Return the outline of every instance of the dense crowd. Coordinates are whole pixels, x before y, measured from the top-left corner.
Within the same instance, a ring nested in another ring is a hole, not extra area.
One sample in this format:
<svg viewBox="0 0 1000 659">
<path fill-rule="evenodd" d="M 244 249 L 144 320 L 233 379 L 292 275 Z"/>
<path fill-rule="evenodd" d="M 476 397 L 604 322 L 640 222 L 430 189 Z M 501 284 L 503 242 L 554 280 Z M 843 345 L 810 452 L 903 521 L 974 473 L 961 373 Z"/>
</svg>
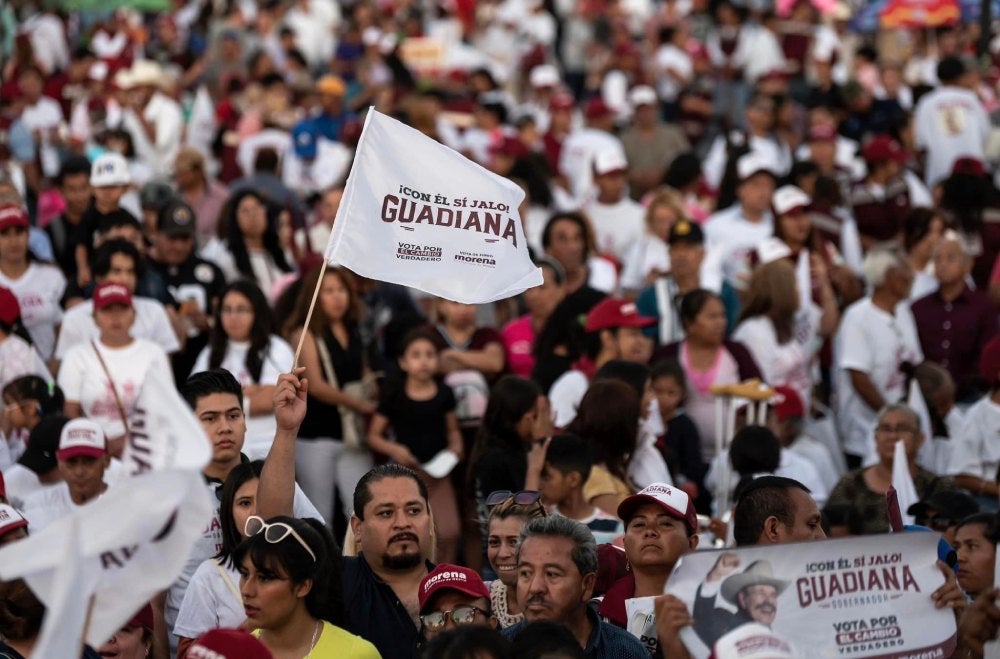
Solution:
<svg viewBox="0 0 1000 659">
<path fill-rule="evenodd" d="M 860 4 L 801 0 L 497 0 L 420 3 L 403 0 L 173 0 L 160 11 L 94 8 L 66 13 L 53 3 L 13 0 L 0 6 L 0 410 L 0 546 L 23 539 L 119 487 L 130 416 L 147 372 L 168 372 L 213 444 L 204 479 L 216 512 L 176 581 L 90 657 L 682 657 L 681 628 L 705 629 L 706 618 L 663 590 L 675 563 L 688 551 L 889 532 L 895 463 L 904 457 L 917 497 L 901 511 L 951 544 L 934 604 L 954 610 L 959 629 L 957 657 L 978 656 L 997 631 L 994 564 L 1000 533 L 1000 182 L 1000 43 L 967 17 L 942 26 L 864 27 Z M 333 262 L 320 269 L 368 108 L 393 116 L 523 188 L 522 232 L 545 283 L 501 302 L 470 306 L 353 273 Z M 0 582 L 0 657 L 30 658 L 45 609 L 23 581 Z M 626 600 L 656 595 L 656 633 L 640 640 L 627 631 Z M 722 558 L 710 578 L 723 579 L 735 569 Z M 746 576 L 739 588 L 775 588 Z"/>
</svg>

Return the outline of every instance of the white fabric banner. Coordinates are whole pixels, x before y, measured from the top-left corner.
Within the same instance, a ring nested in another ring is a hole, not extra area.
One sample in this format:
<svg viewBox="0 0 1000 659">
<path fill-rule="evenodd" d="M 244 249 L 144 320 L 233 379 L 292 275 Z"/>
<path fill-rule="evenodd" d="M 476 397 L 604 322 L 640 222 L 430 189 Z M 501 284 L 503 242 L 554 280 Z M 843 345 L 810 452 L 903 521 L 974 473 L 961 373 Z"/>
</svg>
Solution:
<svg viewBox="0 0 1000 659">
<path fill-rule="evenodd" d="M 956 626 L 952 609 L 936 609 L 931 595 L 945 580 L 936 564 L 939 534 L 930 532 L 909 532 L 800 543 L 695 552 L 684 556 L 666 584 L 666 592 L 686 602 L 695 624 L 681 629 L 681 638 L 693 657 L 703 659 L 711 654 L 718 659 L 780 657 L 852 658 L 869 657 L 949 657 L 956 646 Z"/>
<path fill-rule="evenodd" d="M 197 471 L 164 470 L 150 473 L 120 483 L 98 499 L 25 539 L 0 549 L 0 579 L 23 578 L 48 609 L 58 628 L 71 628 L 78 611 L 86 611 L 92 595 L 94 604 L 89 625 L 84 635 L 86 642 L 95 647 L 100 646 L 156 594 L 169 586 L 181 572 L 192 546 L 212 517 L 212 503 Z M 77 580 L 82 587 L 65 585 L 66 575 L 87 575 L 87 581 Z M 83 532 L 76 543 L 71 540 L 76 524 Z M 76 565 L 65 565 L 69 555 Z M 74 544 L 78 551 L 66 550 Z M 70 656 L 62 653 L 45 656 Z M 73 643 L 80 643 L 76 633 Z"/>
<path fill-rule="evenodd" d="M 525 194 L 516 184 L 493 173 L 416 130 L 370 108 L 326 252 L 327 262 L 343 265 L 363 277 L 402 284 L 457 302 L 476 304 L 507 298 L 542 283 L 542 273 L 532 264 L 518 210 Z"/>
<path fill-rule="evenodd" d="M 911 525 L 915 524 L 913 515 L 908 514 L 908 509 L 919 500 L 910 471 L 904 441 L 898 439 L 894 447 L 894 458 L 892 472 L 892 485 L 896 491 L 901 517 L 904 525 Z"/>
<path fill-rule="evenodd" d="M 152 369 L 147 372 L 139 393 L 129 413 L 129 431 L 122 459 L 126 475 L 135 476 L 152 470 L 169 469 L 187 469 L 201 471 L 211 458 L 211 443 L 191 409 L 181 397 L 174 385 L 172 373 Z"/>
</svg>

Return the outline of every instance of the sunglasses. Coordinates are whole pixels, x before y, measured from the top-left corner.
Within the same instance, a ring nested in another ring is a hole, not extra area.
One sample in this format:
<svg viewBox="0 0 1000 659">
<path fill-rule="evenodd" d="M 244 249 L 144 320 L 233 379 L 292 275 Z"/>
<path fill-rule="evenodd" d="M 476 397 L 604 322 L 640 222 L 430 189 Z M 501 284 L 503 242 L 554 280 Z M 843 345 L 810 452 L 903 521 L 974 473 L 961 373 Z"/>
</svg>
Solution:
<svg viewBox="0 0 1000 659">
<path fill-rule="evenodd" d="M 304 540 L 292 527 L 285 523 L 280 522 L 269 524 L 258 516 L 249 516 L 245 525 L 245 535 L 249 538 L 257 535 L 263 532 L 265 540 L 270 544 L 277 544 L 290 536 L 298 542 L 306 551 L 311 557 L 314 562 L 317 560 L 315 553 Z"/>
<path fill-rule="evenodd" d="M 437 630 L 444 627 L 449 616 L 455 625 L 466 625 L 474 623 L 477 613 L 488 615 L 486 611 L 478 607 L 471 605 L 460 605 L 449 611 L 436 611 L 419 616 L 425 628 L 432 630 Z"/>
<path fill-rule="evenodd" d="M 490 493 L 486 499 L 486 506 L 493 507 L 513 498 L 514 503 L 518 505 L 531 505 L 539 503 L 541 495 L 539 491 L 527 490 L 516 492 L 516 493 L 509 490 L 500 490 Z"/>
</svg>

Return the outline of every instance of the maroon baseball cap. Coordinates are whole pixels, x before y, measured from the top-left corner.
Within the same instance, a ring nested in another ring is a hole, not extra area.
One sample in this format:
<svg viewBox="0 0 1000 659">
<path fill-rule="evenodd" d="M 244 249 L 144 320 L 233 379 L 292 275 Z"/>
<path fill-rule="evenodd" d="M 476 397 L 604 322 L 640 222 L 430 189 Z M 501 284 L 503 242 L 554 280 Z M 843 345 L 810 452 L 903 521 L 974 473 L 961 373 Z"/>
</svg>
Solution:
<svg viewBox="0 0 1000 659">
<path fill-rule="evenodd" d="M 866 161 L 875 162 L 893 161 L 901 163 L 906 161 L 908 157 L 899 142 L 887 135 L 877 135 L 868 142 L 862 149 L 862 156 Z"/>
<path fill-rule="evenodd" d="M 782 385 L 774 387 L 777 396 L 773 399 L 772 404 L 778 421 L 783 421 L 793 418 L 804 418 L 805 414 L 804 405 L 802 399 L 796 391 L 790 387 Z"/>
<path fill-rule="evenodd" d="M 144 628 L 152 631 L 154 627 L 154 614 L 151 605 L 147 603 L 143 608 L 139 610 L 127 624 L 128 627 L 135 628 Z"/>
<path fill-rule="evenodd" d="M 20 204 L 14 203 L 7 203 L 0 206 L 0 232 L 12 227 L 29 228 L 29 219 L 26 211 Z"/>
<path fill-rule="evenodd" d="M 189 647 L 186 655 L 187 659 L 273 659 L 273 655 L 265 645 L 246 631 L 235 629 L 215 629 L 204 633 Z"/>
<path fill-rule="evenodd" d="M 617 511 L 618 517 L 626 522 L 634 515 L 636 510 L 643 504 L 650 503 L 657 505 L 672 517 L 684 521 L 690 534 L 696 533 L 698 527 L 697 514 L 693 503 L 688 494 L 679 488 L 663 483 L 653 483 L 635 494 L 624 499 L 619 505 Z"/>
<path fill-rule="evenodd" d="M 644 328 L 652 325 L 657 322 L 655 318 L 640 315 L 635 304 L 621 298 L 607 297 L 591 309 L 586 318 L 585 332 L 591 332 L 622 327 Z"/>
<path fill-rule="evenodd" d="M 570 110 L 575 107 L 575 100 L 573 96 L 567 93 L 558 93 L 551 98 L 549 108 L 551 111 Z"/>
<path fill-rule="evenodd" d="M 953 164 L 951 174 L 961 174 L 979 177 L 985 177 L 987 173 L 983 162 L 978 159 L 971 157 L 959 157 Z"/>
<path fill-rule="evenodd" d="M 609 116 L 613 114 L 613 110 L 604 100 L 601 96 L 596 96 L 587 101 L 584 112 L 587 119 L 594 119 Z"/>
<path fill-rule="evenodd" d="M 19 303 L 15 295 L 8 288 L 0 287 L 0 321 L 8 325 L 12 325 L 21 315 Z"/>
<path fill-rule="evenodd" d="M 418 595 L 421 614 L 435 593 L 445 590 L 455 591 L 475 598 L 490 598 L 490 593 L 479 574 L 468 568 L 451 564 L 440 564 L 424 577 L 419 586 Z"/>
<path fill-rule="evenodd" d="M 95 310 L 100 310 L 115 304 L 119 304 L 132 307 L 132 296 L 128 288 L 121 284 L 109 282 L 104 282 L 96 287 L 93 294 L 93 304 Z"/>
</svg>

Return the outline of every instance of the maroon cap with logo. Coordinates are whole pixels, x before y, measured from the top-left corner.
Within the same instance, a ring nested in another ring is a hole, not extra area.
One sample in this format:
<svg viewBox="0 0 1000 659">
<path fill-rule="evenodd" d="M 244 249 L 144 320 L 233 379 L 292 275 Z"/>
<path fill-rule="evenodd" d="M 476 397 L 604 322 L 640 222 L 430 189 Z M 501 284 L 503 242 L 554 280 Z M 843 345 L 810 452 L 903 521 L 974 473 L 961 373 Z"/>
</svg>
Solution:
<svg viewBox="0 0 1000 659">
<path fill-rule="evenodd" d="M 650 326 L 657 322 L 655 318 L 640 315 L 635 304 L 621 298 L 607 297 L 590 310 L 587 316 L 586 321 L 585 332 L 591 332 L 622 327 L 642 328 Z"/>
<path fill-rule="evenodd" d="M 109 282 L 104 282 L 96 287 L 93 294 L 93 304 L 95 310 L 100 310 L 112 305 L 117 304 L 132 307 L 132 296 L 128 288 L 121 284 Z"/>
<path fill-rule="evenodd" d="M 0 205 L 0 232 L 12 227 L 18 227 L 26 229 L 29 227 L 29 219 L 26 211 L 20 204 L 12 203 Z"/>
<path fill-rule="evenodd" d="M 419 586 L 418 596 L 420 611 L 423 612 L 427 604 L 435 593 L 446 590 L 456 591 L 474 598 L 490 598 L 490 593 L 482 579 L 476 572 L 468 568 L 451 564 L 440 564 L 424 577 Z"/>
<path fill-rule="evenodd" d="M 865 160 L 871 162 L 878 162 L 893 161 L 901 163 L 906 161 L 908 157 L 906 153 L 899 142 L 887 135 L 877 135 L 868 142 L 862 149 L 862 155 Z"/>
</svg>

